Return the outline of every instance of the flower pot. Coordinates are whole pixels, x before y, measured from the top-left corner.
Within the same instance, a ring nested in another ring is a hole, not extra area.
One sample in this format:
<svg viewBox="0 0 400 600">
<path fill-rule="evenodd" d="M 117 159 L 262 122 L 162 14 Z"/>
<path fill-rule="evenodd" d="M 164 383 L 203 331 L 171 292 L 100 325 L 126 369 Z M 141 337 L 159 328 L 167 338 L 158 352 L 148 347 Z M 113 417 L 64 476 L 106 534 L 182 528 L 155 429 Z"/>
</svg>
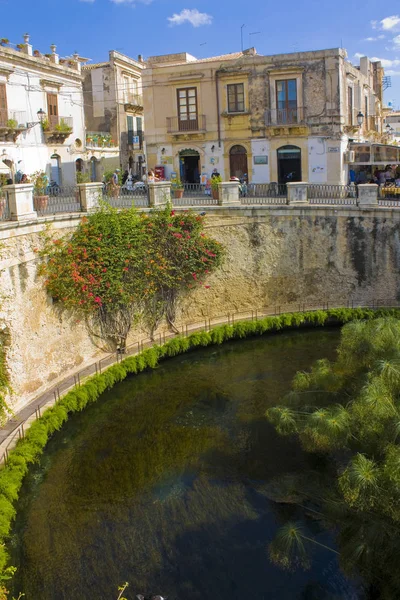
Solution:
<svg viewBox="0 0 400 600">
<path fill-rule="evenodd" d="M 182 189 L 175 189 L 174 192 L 174 197 L 177 198 L 182 198 L 183 196 L 184 190 Z"/>
<path fill-rule="evenodd" d="M 34 206 L 35 210 L 40 212 L 46 209 L 47 208 L 49 196 L 47 195 L 41 195 L 39 196 L 34 196 Z"/>
<path fill-rule="evenodd" d="M 217 189 L 212 189 L 212 198 L 216 200 L 219 200 L 219 190 Z"/>
</svg>

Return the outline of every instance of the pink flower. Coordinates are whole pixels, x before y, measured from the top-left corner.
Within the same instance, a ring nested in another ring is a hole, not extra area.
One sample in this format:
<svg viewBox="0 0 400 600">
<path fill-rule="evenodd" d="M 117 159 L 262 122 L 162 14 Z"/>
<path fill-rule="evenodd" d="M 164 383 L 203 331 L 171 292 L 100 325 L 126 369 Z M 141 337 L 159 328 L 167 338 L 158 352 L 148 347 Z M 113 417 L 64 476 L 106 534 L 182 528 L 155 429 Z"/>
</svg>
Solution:
<svg viewBox="0 0 400 600">
<path fill-rule="evenodd" d="M 206 289 L 209 289 L 210 287 L 211 286 L 208 285 L 204 286 Z"/>
<path fill-rule="evenodd" d="M 100 297 L 96 296 L 94 299 L 94 300 L 96 303 L 101 304 L 101 301 Z"/>
<path fill-rule="evenodd" d="M 197 276 L 196 273 L 192 273 L 192 276 L 194 280 L 197 280 Z"/>
<path fill-rule="evenodd" d="M 173 225 L 170 223 L 168 223 L 168 227 L 172 227 Z"/>
</svg>

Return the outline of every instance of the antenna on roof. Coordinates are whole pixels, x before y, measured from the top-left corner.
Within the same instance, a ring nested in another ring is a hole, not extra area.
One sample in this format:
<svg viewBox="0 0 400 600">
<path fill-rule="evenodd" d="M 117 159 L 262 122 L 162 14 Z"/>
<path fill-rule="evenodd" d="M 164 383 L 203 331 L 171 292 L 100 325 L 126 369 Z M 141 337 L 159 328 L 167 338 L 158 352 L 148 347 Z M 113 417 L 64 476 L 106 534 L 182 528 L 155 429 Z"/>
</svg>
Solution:
<svg viewBox="0 0 400 600">
<path fill-rule="evenodd" d="M 243 53 L 243 28 L 247 26 L 244 24 L 243 24 L 240 29 L 241 29 L 241 50 Z"/>
</svg>

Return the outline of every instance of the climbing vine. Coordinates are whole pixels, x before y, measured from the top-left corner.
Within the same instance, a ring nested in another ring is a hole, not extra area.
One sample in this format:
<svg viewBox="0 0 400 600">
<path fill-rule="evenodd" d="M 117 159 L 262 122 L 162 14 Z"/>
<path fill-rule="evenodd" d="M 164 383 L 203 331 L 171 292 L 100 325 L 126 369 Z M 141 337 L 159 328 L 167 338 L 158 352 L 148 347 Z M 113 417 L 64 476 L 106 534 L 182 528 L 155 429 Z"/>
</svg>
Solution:
<svg viewBox="0 0 400 600">
<path fill-rule="evenodd" d="M 43 248 L 40 253 L 44 259 L 39 272 L 44 275 L 47 291 L 66 308 L 84 316 L 92 333 L 116 346 L 124 346 L 132 324 L 141 320 L 152 334 L 164 317 L 172 328 L 177 306 L 180 298 L 192 288 L 204 284 L 204 279 L 222 263 L 223 249 L 219 243 L 204 234 L 204 217 L 189 211 L 177 214 L 169 208 L 141 215 L 134 208 L 118 211 L 105 204 L 100 210 L 84 218 L 71 237 L 58 239 L 47 238 Z"/>
</svg>

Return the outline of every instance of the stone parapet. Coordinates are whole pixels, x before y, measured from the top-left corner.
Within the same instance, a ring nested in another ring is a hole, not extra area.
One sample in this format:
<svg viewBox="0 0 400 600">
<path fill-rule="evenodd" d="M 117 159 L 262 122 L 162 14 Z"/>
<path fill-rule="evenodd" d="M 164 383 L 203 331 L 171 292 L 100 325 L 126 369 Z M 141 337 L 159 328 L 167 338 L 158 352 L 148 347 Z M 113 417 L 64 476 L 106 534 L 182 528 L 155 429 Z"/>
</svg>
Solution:
<svg viewBox="0 0 400 600">
<path fill-rule="evenodd" d="M 31 221 L 37 219 L 37 213 L 34 209 L 33 198 L 33 184 L 30 183 L 26 184 L 16 184 L 8 185 L 3 187 L 7 194 L 10 214 L 11 221 Z"/>
<path fill-rule="evenodd" d="M 239 184 L 236 182 L 232 182 L 221 182 L 218 186 L 218 196 L 219 194 L 218 204 L 221 206 L 233 206 L 240 205 L 239 190 Z"/>
<path fill-rule="evenodd" d="M 168 202 L 171 202 L 171 185 L 170 181 L 164 181 L 162 182 L 149 182 L 149 203 L 150 207 L 166 206 Z"/>
<path fill-rule="evenodd" d="M 91 183 L 82 183 L 78 185 L 80 196 L 81 207 L 83 212 L 92 212 L 99 208 L 101 197 L 102 199 L 102 192 L 103 184 L 100 182 L 93 182 Z"/>
<path fill-rule="evenodd" d="M 378 207 L 378 196 L 379 186 L 376 184 L 358 184 L 358 206 L 362 209 L 369 209 Z"/>
<path fill-rule="evenodd" d="M 308 196 L 308 182 L 291 182 L 287 184 L 287 203 L 290 205 L 309 205 Z"/>
</svg>

